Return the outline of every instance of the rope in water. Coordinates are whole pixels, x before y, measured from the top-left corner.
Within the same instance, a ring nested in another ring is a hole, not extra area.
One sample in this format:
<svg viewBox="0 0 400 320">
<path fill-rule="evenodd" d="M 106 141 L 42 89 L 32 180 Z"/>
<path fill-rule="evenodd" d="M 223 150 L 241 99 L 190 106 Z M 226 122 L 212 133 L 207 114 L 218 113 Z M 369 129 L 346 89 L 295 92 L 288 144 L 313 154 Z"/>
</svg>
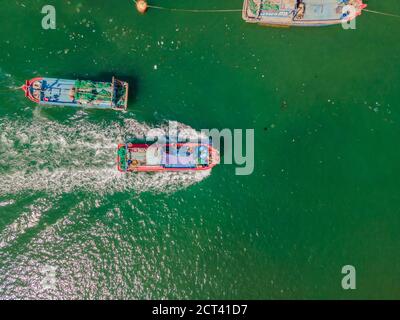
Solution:
<svg viewBox="0 0 400 320">
<path fill-rule="evenodd" d="M 149 8 L 158 9 L 171 11 L 180 12 L 185 12 L 204 13 L 213 13 L 232 12 L 240 12 L 243 10 L 241 9 L 186 9 L 168 8 L 156 6 L 152 6 L 150 5 L 148 6 Z"/>
<path fill-rule="evenodd" d="M 400 15 L 393 14 L 387 13 L 376 11 L 364 9 L 362 10 L 364 11 L 377 14 L 388 16 L 400 18 Z"/>
<path fill-rule="evenodd" d="M 179 12 L 183 12 L 202 13 L 217 13 L 236 12 L 240 12 L 243 10 L 241 9 L 189 9 L 169 8 L 160 6 L 148 5 L 146 6 L 149 8 L 170 11 Z M 137 3 L 137 0 L 132 0 L 136 3 Z"/>
<path fill-rule="evenodd" d="M 21 87 L 7 87 L 0 90 L 0 93 L 6 92 L 19 90 L 22 89 L 22 85 Z"/>
</svg>

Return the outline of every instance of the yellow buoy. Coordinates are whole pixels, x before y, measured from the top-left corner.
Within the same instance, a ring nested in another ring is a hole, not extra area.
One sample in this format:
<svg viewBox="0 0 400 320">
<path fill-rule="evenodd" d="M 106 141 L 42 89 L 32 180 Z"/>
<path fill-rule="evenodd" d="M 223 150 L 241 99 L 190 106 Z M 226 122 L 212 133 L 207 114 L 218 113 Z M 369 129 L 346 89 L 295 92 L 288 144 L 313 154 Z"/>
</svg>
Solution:
<svg viewBox="0 0 400 320">
<path fill-rule="evenodd" d="M 142 14 L 143 14 L 147 11 L 148 7 L 147 2 L 144 0 L 138 0 L 136 3 L 137 10 Z"/>
</svg>

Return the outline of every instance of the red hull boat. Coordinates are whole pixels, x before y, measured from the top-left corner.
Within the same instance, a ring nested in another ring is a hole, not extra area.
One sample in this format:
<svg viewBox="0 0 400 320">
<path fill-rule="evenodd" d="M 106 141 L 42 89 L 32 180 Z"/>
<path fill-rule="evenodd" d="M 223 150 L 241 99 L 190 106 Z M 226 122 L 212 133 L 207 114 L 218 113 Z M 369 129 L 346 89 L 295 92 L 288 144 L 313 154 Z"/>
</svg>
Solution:
<svg viewBox="0 0 400 320">
<path fill-rule="evenodd" d="M 122 172 L 146 172 L 169 171 L 188 171 L 209 170 L 219 163 L 220 159 L 218 151 L 208 144 L 198 143 L 174 143 L 162 144 L 158 143 L 150 144 L 128 143 L 118 145 L 118 170 Z"/>
</svg>

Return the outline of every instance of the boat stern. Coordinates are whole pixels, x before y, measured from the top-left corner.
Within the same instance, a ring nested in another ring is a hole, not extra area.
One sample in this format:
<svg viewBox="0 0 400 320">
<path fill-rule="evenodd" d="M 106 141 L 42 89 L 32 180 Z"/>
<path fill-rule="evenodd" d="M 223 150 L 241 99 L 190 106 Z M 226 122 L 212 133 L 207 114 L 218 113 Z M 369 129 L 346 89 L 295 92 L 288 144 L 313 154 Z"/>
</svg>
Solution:
<svg viewBox="0 0 400 320">
<path fill-rule="evenodd" d="M 128 104 L 129 86 L 128 82 L 123 81 L 119 80 L 114 77 L 112 79 L 112 107 L 114 110 L 125 111 L 127 110 Z"/>
<path fill-rule="evenodd" d="M 118 145 L 117 156 L 117 167 L 118 171 L 123 172 L 125 172 L 124 173 L 128 171 L 127 156 L 127 145 L 125 144 L 120 144 Z"/>
<path fill-rule="evenodd" d="M 242 19 L 246 21 L 247 22 L 257 22 L 259 19 L 259 15 L 261 10 L 262 0 L 244 0 L 243 3 L 242 15 Z"/>
</svg>

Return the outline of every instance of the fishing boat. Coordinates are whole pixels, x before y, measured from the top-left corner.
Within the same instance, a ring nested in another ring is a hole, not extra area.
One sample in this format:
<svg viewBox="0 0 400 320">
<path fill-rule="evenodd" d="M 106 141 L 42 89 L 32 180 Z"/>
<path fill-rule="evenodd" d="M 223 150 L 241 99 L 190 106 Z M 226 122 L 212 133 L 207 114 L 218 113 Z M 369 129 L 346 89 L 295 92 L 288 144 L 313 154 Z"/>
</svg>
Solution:
<svg viewBox="0 0 400 320">
<path fill-rule="evenodd" d="M 76 107 L 123 110 L 127 110 L 129 84 L 113 77 L 111 82 L 98 82 L 86 80 L 71 80 L 52 78 L 46 78 L 38 77 L 27 81 L 22 88 L 25 92 L 25 96 L 32 101 L 41 105 L 67 106 Z"/>
<path fill-rule="evenodd" d="M 361 14 L 362 10 L 368 5 L 363 4 L 362 0 L 244 0 L 242 15 L 245 21 L 251 23 L 257 23 L 262 25 L 281 26 L 324 26 L 344 23 L 352 20 Z"/>
<path fill-rule="evenodd" d="M 117 160 L 118 166 L 118 170 L 122 172 L 145 172 L 168 171 L 186 171 L 209 170 L 219 163 L 219 152 L 210 145 L 212 144 L 187 142 L 185 143 L 156 143 L 151 144 L 143 143 L 132 143 L 120 144 L 118 147 L 118 155 Z"/>
</svg>

